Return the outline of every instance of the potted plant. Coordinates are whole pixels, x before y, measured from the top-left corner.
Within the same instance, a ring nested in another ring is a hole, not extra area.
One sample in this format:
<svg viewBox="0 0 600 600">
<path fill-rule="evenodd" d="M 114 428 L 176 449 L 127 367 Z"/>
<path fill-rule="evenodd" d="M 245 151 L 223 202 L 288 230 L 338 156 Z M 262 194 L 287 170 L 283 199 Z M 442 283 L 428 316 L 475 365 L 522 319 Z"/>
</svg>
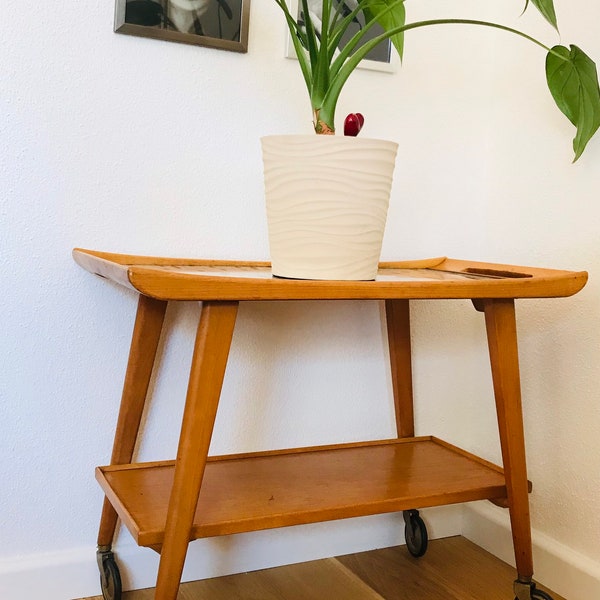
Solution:
<svg viewBox="0 0 600 600">
<path fill-rule="evenodd" d="M 375 276 L 383 232 L 374 230 L 384 224 L 388 205 L 375 201 L 375 215 L 362 225 L 347 216 L 335 216 L 334 207 L 362 215 L 373 203 L 365 197 L 372 191 L 389 193 L 396 147 L 392 142 L 384 142 L 381 148 L 375 147 L 380 140 L 359 141 L 347 136 L 356 136 L 362 126 L 363 115 L 348 115 L 344 127 L 346 136 L 335 136 L 335 109 L 344 85 L 354 70 L 373 48 L 389 39 L 402 60 L 405 31 L 438 25 L 459 24 L 495 28 L 525 38 L 546 51 L 546 81 L 556 104 L 577 129 L 573 144 L 575 162 L 600 126 L 600 89 L 595 63 L 577 46 L 548 46 L 524 32 L 493 22 L 465 19 L 439 19 L 407 23 L 404 0 L 300 0 L 299 14 L 292 14 L 286 0 L 275 0 L 283 12 L 310 99 L 316 136 L 270 136 L 262 139 L 270 243 L 274 274 L 291 277 L 330 279 L 370 279 Z M 526 0 L 525 10 L 532 3 L 553 28 L 558 29 L 553 0 Z M 345 274 L 343 266 L 357 266 L 360 247 L 368 247 L 369 256 L 364 267 Z M 361 181 L 352 179 L 357 172 L 364 172 L 368 156 L 379 174 L 374 180 L 369 172 Z M 335 158 L 331 167 L 324 163 L 330 150 L 343 153 L 343 158 Z M 350 164 L 348 145 L 359 146 L 357 162 Z M 300 240 L 301 233 L 308 231 L 325 237 Z M 293 257 L 290 261 L 277 258 L 280 249 Z M 337 222 L 342 224 L 341 234 L 328 227 Z M 307 189 L 300 186 L 300 175 L 306 175 Z M 342 247 L 348 244 L 356 248 L 347 255 Z M 325 182 L 325 193 L 316 189 L 319 181 Z M 382 168 L 392 162 L 392 170 L 383 175 Z M 308 252 L 310 258 L 304 267 L 295 268 L 304 260 Z M 342 189 L 333 191 L 333 181 L 339 181 Z M 289 218 L 289 210 L 300 218 L 297 222 Z M 319 207 L 326 209 L 324 215 L 316 213 Z M 284 198 L 273 199 L 281 191 Z M 288 174 L 292 181 L 283 183 Z M 283 155 L 289 150 L 289 161 Z M 366 241 L 358 236 L 366 234 Z"/>
</svg>

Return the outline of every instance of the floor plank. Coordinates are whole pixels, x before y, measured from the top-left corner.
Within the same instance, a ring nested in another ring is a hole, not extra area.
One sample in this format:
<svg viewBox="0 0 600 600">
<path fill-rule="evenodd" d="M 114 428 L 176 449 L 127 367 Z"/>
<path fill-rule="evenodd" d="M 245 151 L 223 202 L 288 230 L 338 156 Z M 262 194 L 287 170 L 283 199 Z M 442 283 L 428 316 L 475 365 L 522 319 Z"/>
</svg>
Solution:
<svg viewBox="0 0 600 600">
<path fill-rule="evenodd" d="M 457 600 L 510 600 L 514 597 L 512 585 L 517 573 L 513 568 L 464 538 L 458 536 L 430 542 L 426 555 L 419 559 L 412 558 L 404 547 L 395 547 L 338 557 L 339 561 L 354 572 L 387 600 L 425 600 L 434 599 Z M 552 592 L 554 600 L 565 599 Z M 542 586 L 538 587 L 551 593 Z"/>
<path fill-rule="evenodd" d="M 441 600 L 510 600 L 514 598 L 512 583 L 516 575 L 513 568 L 464 538 L 458 536 L 430 542 L 426 555 L 419 559 L 412 558 L 404 546 L 382 549 L 293 565 L 181 584 L 178 600 Z M 123 593 L 123 600 L 154 600 L 154 589 Z M 565 600 L 545 587 L 538 586 L 553 595 L 554 600 Z M 101 596 L 80 600 L 102 600 Z"/>
<path fill-rule="evenodd" d="M 277 568 L 190 583 L 183 586 L 180 595 L 181 600 L 197 600 L 201 598 L 216 600 L 323 600 L 330 597 L 335 589 L 335 597 L 347 600 L 385 600 L 360 579 L 335 559 L 320 560 Z"/>
<path fill-rule="evenodd" d="M 201 599 L 220 600 L 323 600 L 329 598 L 342 598 L 346 600 L 385 600 L 357 576 L 333 558 L 332 558 L 276 568 L 186 583 L 180 586 L 178 600 L 197 600 Z M 123 600 L 154 600 L 154 589 L 123 593 Z M 103 600 L 100 596 L 81 600 Z"/>
</svg>

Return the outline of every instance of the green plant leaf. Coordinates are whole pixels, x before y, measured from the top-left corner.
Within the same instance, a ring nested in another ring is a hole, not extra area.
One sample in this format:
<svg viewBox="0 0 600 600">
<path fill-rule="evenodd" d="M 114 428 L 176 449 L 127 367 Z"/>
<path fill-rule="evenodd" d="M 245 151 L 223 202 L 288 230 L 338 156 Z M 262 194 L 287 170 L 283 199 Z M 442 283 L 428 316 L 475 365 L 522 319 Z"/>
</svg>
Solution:
<svg viewBox="0 0 600 600">
<path fill-rule="evenodd" d="M 384 31 L 390 31 L 396 28 L 405 26 L 405 8 L 403 0 L 369 0 L 364 9 L 364 13 L 368 21 L 373 19 L 381 25 Z M 404 32 L 401 31 L 389 37 L 397 51 L 401 59 L 403 55 L 404 39 Z"/>
<path fill-rule="evenodd" d="M 360 0 L 353 10 L 342 16 L 340 7 L 342 2 L 338 3 L 338 7 L 330 28 L 329 45 L 329 62 L 331 63 L 336 51 L 339 51 L 340 41 L 347 31 L 351 24 L 357 22 L 357 16 L 363 14 L 364 4 L 370 0 Z"/>
<path fill-rule="evenodd" d="M 313 64 L 313 86 L 310 93 L 312 100 L 317 106 L 321 104 L 323 98 L 329 86 L 329 60 L 328 43 L 329 27 L 331 3 L 330 0 L 323 0 L 321 13 L 322 25 L 316 51 L 317 55 L 316 60 Z M 305 11 L 306 19 L 310 20 L 308 13 L 308 0 L 301 0 Z"/>
<path fill-rule="evenodd" d="M 318 49 L 318 34 L 315 30 L 314 25 L 310 17 L 309 8 L 307 0 L 301 0 L 302 11 L 304 18 L 304 33 L 307 44 L 311 65 L 313 72 L 317 63 Z"/>
<path fill-rule="evenodd" d="M 290 13 L 285 0 L 275 0 L 283 12 L 286 20 L 296 55 L 298 59 L 307 88 L 310 90 L 312 83 L 312 75 L 310 62 L 304 51 L 307 46 L 307 42 L 302 31 L 300 29 L 297 22 Z"/>
<path fill-rule="evenodd" d="M 381 6 L 377 14 L 377 19 L 373 18 L 369 18 L 366 14 L 367 10 L 366 5 L 379 0 L 363 0 L 363 14 L 365 14 L 366 20 L 365 26 L 360 29 L 346 42 L 333 62 L 331 67 L 332 77 L 336 79 L 340 70 L 345 67 L 347 62 L 354 64 L 353 70 L 358 64 L 354 61 L 349 61 L 350 57 L 356 55 L 361 56 L 359 61 L 366 57 L 369 51 L 373 49 L 379 44 L 384 41 L 400 34 L 403 38 L 405 29 L 406 29 L 404 22 L 400 25 L 392 26 L 388 29 L 384 28 L 384 32 L 369 40 L 359 46 L 360 42 L 366 39 L 368 32 L 376 25 L 381 23 L 386 14 L 397 9 L 398 5 L 403 7 L 404 0 L 386 0 L 387 4 Z M 370 49 L 366 52 L 361 51 L 366 47 Z"/>
<path fill-rule="evenodd" d="M 526 10 L 528 6 L 530 1 L 540 12 L 549 23 L 558 31 L 557 19 L 553 3 L 553 0 L 526 0 L 524 11 Z"/>
<path fill-rule="evenodd" d="M 553 47 L 547 55 L 546 64 L 546 76 L 549 89 L 558 107 L 577 128 L 577 132 L 573 142 L 575 155 L 573 163 L 581 156 L 588 142 L 600 126 L 600 87 L 595 63 L 577 46 L 571 45 L 569 49 L 563 46 L 558 45 Z"/>
</svg>

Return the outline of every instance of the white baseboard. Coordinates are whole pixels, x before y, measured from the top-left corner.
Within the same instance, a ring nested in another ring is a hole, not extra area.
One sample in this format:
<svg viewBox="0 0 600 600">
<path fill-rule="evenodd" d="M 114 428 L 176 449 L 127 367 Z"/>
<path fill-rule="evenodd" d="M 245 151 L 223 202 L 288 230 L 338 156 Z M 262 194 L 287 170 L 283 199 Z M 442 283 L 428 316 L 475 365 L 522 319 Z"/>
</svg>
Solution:
<svg viewBox="0 0 600 600">
<path fill-rule="evenodd" d="M 539 531 L 533 530 L 532 535 L 535 575 L 535 579 L 569 600 L 588 600 L 600 598 L 600 563 L 571 549 Z M 508 512 L 483 501 L 463 506 L 463 521 L 462 532 L 464 536 L 506 562 L 514 566 L 514 554 Z"/>
<path fill-rule="evenodd" d="M 404 523 L 401 514 L 393 514 L 336 521 L 199 540 L 190 544 L 182 582 L 248 571 L 403 544 Z M 65 600 L 100 595 L 99 576 L 96 561 L 96 547 L 91 545 L 81 548 L 0 560 L 0 599 L 5 600 L 21 600 L 38 597 L 47 600 Z M 136 546 L 127 533 L 123 533 L 114 547 L 125 590 L 155 586 L 159 557 L 154 551 Z M 431 539 L 461 534 L 462 513 L 460 505 L 422 510 Z"/>
<path fill-rule="evenodd" d="M 95 545 L 71 550 L 63 550 L 51 553 L 37 554 L 1 560 L 0 565 L 0 598 L 8 600 L 24 600 L 34 598 L 46 598 L 50 600 L 67 600 L 75 597 L 79 592 L 83 592 L 81 596 L 99 594 L 98 573 L 95 558 Z"/>
<path fill-rule="evenodd" d="M 195 541 L 190 546 L 182 581 L 187 581 L 247 571 L 402 544 L 403 540 L 403 522 L 400 514 L 391 514 L 243 534 Z M 69 600 L 100 594 L 94 545 L 81 548 L 0 560 L 0 599 L 5 600 L 21 600 L 38 597 L 48 600 Z M 461 534 L 506 562 L 514 565 L 512 542 L 507 512 L 488 503 L 475 503 L 467 505 L 422 510 L 431 539 Z M 578 553 L 543 534 L 533 530 L 535 578 L 569 600 L 588 600 L 600 598 L 600 563 Z M 137 589 L 154 586 L 159 558 L 153 551 L 137 547 L 125 532 L 115 547 L 125 589 Z"/>
</svg>

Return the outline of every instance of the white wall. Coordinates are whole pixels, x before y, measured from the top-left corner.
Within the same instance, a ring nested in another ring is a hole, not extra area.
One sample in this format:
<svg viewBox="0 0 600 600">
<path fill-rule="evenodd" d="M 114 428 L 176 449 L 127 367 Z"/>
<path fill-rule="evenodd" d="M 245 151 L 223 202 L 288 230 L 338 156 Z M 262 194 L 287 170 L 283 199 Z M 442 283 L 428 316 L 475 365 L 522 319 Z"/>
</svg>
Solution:
<svg viewBox="0 0 600 600">
<path fill-rule="evenodd" d="M 284 24 L 272 0 L 252 0 L 249 51 L 246 55 L 113 34 L 113 3 L 39 3 L 5 0 L 3 14 L 12 16 L 0 39 L 0 270 L 3 294 L 0 388 L 2 475 L 0 496 L 0 594 L 4 598 L 23 598 L 23 589 L 55 599 L 98 593 L 94 546 L 102 496 L 93 478 L 93 467 L 108 461 L 135 306 L 134 295 L 83 272 L 69 258 L 72 246 L 145 254 L 251 259 L 268 258 L 258 138 L 263 134 L 310 132 L 310 113 L 297 64 L 284 57 Z M 536 483 L 531 499 L 535 530 L 598 567 L 600 530 L 600 405 L 597 400 L 600 375 L 599 199 L 600 140 L 594 140 L 579 163 L 570 165 L 572 128 L 557 110 L 545 88 L 542 50 L 505 33 L 460 27 L 414 31 L 408 35 L 404 66 L 394 75 L 363 71 L 355 74 L 340 102 L 338 117 L 355 110 L 367 116 L 363 135 L 398 140 L 400 147 L 383 258 L 407 258 L 439 255 L 590 271 L 590 283 L 573 299 L 519 302 L 518 313 L 530 478 Z M 344 303 L 334 312 L 329 305 L 273 304 L 243 306 L 213 445 L 214 453 L 392 436 L 390 387 L 378 304 Z M 418 432 L 437 434 L 493 460 L 500 460 L 482 318 L 466 301 L 413 305 Z M 188 562 L 189 576 L 202 576 L 402 542 L 400 518 L 386 517 L 256 534 L 196 543 Z M 171 308 L 167 318 L 174 332 L 160 350 L 163 361 L 146 421 L 140 460 L 170 458 L 174 453 L 198 306 L 186 304 Z M 497 17 L 534 31 L 551 45 L 557 37 L 532 13 L 517 19 L 523 2 L 485 3 L 462 1 L 409 6 L 411 19 L 446 16 Z M 557 0 L 563 43 L 577 43 L 600 62 L 600 6 L 591 0 Z M 156 557 L 121 535 L 119 542 L 128 586 L 152 585 Z M 436 536 L 460 532 L 456 510 L 432 514 Z M 568 597 L 577 600 L 577 581 Z"/>
</svg>

